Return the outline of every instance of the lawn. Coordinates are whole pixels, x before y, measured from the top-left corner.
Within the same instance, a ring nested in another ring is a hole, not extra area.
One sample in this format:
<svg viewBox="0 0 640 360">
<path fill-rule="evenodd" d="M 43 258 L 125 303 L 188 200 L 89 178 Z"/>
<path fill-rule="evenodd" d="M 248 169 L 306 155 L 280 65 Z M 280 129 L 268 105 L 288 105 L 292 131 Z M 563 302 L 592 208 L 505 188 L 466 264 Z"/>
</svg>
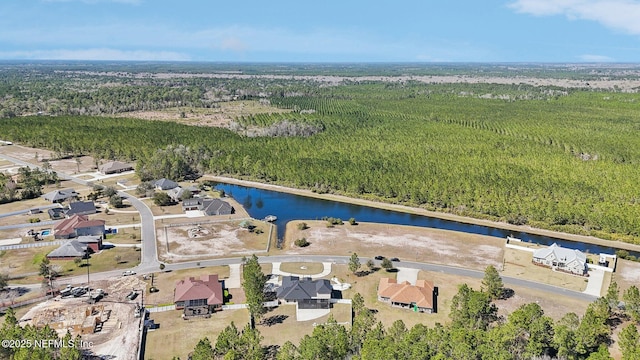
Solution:
<svg viewBox="0 0 640 360">
<path fill-rule="evenodd" d="M 141 232 L 140 227 L 136 227 L 132 228 L 119 228 L 117 234 L 107 234 L 106 237 L 105 242 L 108 242 L 116 244 L 139 244 L 141 239 Z"/>
<path fill-rule="evenodd" d="M 218 334 L 233 321 L 240 330 L 249 322 L 249 315 L 247 309 L 227 310 L 215 313 L 210 319 L 200 318 L 193 318 L 185 321 L 181 317 L 182 312 L 177 310 L 157 313 L 152 313 L 149 318 L 161 326 L 158 330 L 148 331 L 145 348 L 145 359 L 156 360 L 172 359 L 174 356 L 178 356 L 182 359 L 187 359 L 189 353 L 193 351 L 199 340 L 207 336 L 214 346 L 218 335 Z"/>
<path fill-rule="evenodd" d="M 18 279 L 12 279 L 11 283 L 32 283 L 41 281 L 41 277 L 37 275 L 30 275 L 38 272 L 40 263 L 49 252 L 57 248 L 59 246 L 46 246 L 42 247 L 38 247 L 13 250 L 0 251 L 0 272 L 4 273 L 12 277 L 27 275 L 26 277 Z"/>
<path fill-rule="evenodd" d="M 288 341 L 298 345 L 301 339 L 306 335 L 311 335 L 314 328 L 314 324 L 321 324 L 326 323 L 331 315 L 339 323 L 351 323 L 351 305 L 347 304 L 334 304 L 329 314 L 313 320 L 305 321 L 296 321 L 296 306 L 292 304 L 288 304 L 273 308 L 264 315 L 263 322 L 258 323 L 256 327 L 264 338 L 262 345 L 281 345 Z M 351 325 L 345 325 L 348 329 Z"/>
<path fill-rule="evenodd" d="M 294 274 L 305 275 L 312 275 L 321 273 L 324 269 L 323 263 L 319 263 L 303 262 L 304 263 L 296 262 L 290 262 L 288 263 L 281 263 L 280 270 L 286 272 Z"/>
<path fill-rule="evenodd" d="M 94 273 L 118 269 L 127 269 L 138 265 L 140 261 L 140 249 L 129 247 L 115 247 L 110 249 L 105 249 L 96 254 L 92 254 L 89 260 L 89 273 Z M 87 271 L 86 264 L 87 260 L 83 260 L 78 265 L 72 260 L 51 260 L 52 264 L 60 265 L 63 269 L 62 276 L 86 275 Z M 117 261 L 116 257 L 120 257 Z"/>
</svg>

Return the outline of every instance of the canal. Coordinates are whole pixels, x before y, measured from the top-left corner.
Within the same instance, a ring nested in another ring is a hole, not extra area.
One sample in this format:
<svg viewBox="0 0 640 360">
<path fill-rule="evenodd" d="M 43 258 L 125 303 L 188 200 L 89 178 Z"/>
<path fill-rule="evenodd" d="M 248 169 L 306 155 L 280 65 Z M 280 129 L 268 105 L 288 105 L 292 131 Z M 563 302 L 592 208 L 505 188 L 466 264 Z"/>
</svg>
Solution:
<svg viewBox="0 0 640 360">
<path fill-rule="evenodd" d="M 504 239 L 508 236 L 519 238 L 523 241 L 547 245 L 555 243 L 561 246 L 595 254 L 602 253 L 615 254 L 616 248 L 572 241 L 480 225 L 470 224 L 395 211 L 308 197 L 292 194 L 225 183 L 217 183 L 215 188 L 224 192 L 242 204 L 251 217 L 258 219 L 263 219 L 268 215 L 277 215 L 276 223 L 279 237 L 283 236 L 287 222 L 294 220 L 320 220 L 326 217 L 339 218 L 346 222 L 350 218 L 354 217 L 356 221 L 416 226 L 463 232 L 495 237 Z M 640 254 L 630 251 L 631 255 L 639 256 Z"/>
</svg>

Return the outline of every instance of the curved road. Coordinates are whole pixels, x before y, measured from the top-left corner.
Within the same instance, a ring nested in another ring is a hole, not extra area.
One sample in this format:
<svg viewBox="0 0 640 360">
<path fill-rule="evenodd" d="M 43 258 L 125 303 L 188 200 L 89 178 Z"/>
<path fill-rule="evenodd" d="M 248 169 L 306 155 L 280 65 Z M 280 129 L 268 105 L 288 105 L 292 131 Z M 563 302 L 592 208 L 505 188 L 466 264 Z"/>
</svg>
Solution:
<svg viewBox="0 0 640 360">
<path fill-rule="evenodd" d="M 129 201 L 139 212 L 141 217 L 141 230 L 142 248 L 141 263 L 133 269 L 139 273 L 158 272 L 160 264 L 157 253 L 155 224 L 152 213 L 148 206 L 135 197 L 119 190 L 118 194 Z M 501 276 L 505 285 L 513 285 L 525 287 L 558 295 L 567 296 L 579 300 L 594 301 L 597 297 L 579 292 L 573 291 L 558 287 L 517 278 Z M 261 263 L 284 262 L 331 262 L 337 264 L 348 264 L 350 257 L 344 256 L 318 255 L 282 255 L 280 256 L 264 256 L 259 259 Z M 398 262 L 397 265 L 403 267 L 476 278 L 484 278 L 484 272 L 480 271 L 441 265 L 412 262 Z M 242 262 L 242 258 L 225 258 L 221 259 L 196 261 L 170 264 L 166 264 L 166 270 L 177 270 L 211 266 L 237 264 Z M 106 272 L 91 274 L 91 279 L 104 279 L 122 275 L 120 269 Z M 67 179 L 83 185 L 93 185 L 89 182 L 63 173 L 57 173 L 61 179 Z M 41 169 L 41 167 L 1 154 L 0 157 L 20 165 Z M 67 280 L 71 283 L 81 283 L 86 280 L 86 276 L 78 276 L 60 280 Z M 369 258 L 360 258 L 366 262 Z"/>
</svg>

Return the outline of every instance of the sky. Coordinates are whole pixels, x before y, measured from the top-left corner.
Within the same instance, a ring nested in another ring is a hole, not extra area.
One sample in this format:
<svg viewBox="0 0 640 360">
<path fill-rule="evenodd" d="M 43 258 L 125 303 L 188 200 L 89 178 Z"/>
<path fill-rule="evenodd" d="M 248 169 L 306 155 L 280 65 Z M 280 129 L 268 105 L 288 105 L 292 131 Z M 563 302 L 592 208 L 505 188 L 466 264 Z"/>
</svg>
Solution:
<svg viewBox="0 0 640 360">
<path fill-rule="evenodd" d="M 163 61 L 264 62 L 582 62 L 640 62 L 640 0 L 396 0 L 392 1 L 336 0 L 311 1 L 295 0 L 241 0 L 0 0 L 0 60 L 130 60 Z"/>
</svg>

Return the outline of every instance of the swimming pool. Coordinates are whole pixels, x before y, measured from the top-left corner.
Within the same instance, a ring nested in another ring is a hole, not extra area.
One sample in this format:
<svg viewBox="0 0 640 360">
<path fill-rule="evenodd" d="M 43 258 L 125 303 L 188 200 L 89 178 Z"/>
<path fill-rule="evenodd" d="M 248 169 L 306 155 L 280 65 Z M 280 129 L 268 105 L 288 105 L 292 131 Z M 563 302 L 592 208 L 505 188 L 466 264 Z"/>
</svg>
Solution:
<svg viewBox="0 0 640 360">
<path fill-rule="evenodd" d="M 42 232 L 41 230 L 41 235 L 44 236 L 50 235 L 51 231 L 49 230 L 43 230 Z"/>
</svg>

